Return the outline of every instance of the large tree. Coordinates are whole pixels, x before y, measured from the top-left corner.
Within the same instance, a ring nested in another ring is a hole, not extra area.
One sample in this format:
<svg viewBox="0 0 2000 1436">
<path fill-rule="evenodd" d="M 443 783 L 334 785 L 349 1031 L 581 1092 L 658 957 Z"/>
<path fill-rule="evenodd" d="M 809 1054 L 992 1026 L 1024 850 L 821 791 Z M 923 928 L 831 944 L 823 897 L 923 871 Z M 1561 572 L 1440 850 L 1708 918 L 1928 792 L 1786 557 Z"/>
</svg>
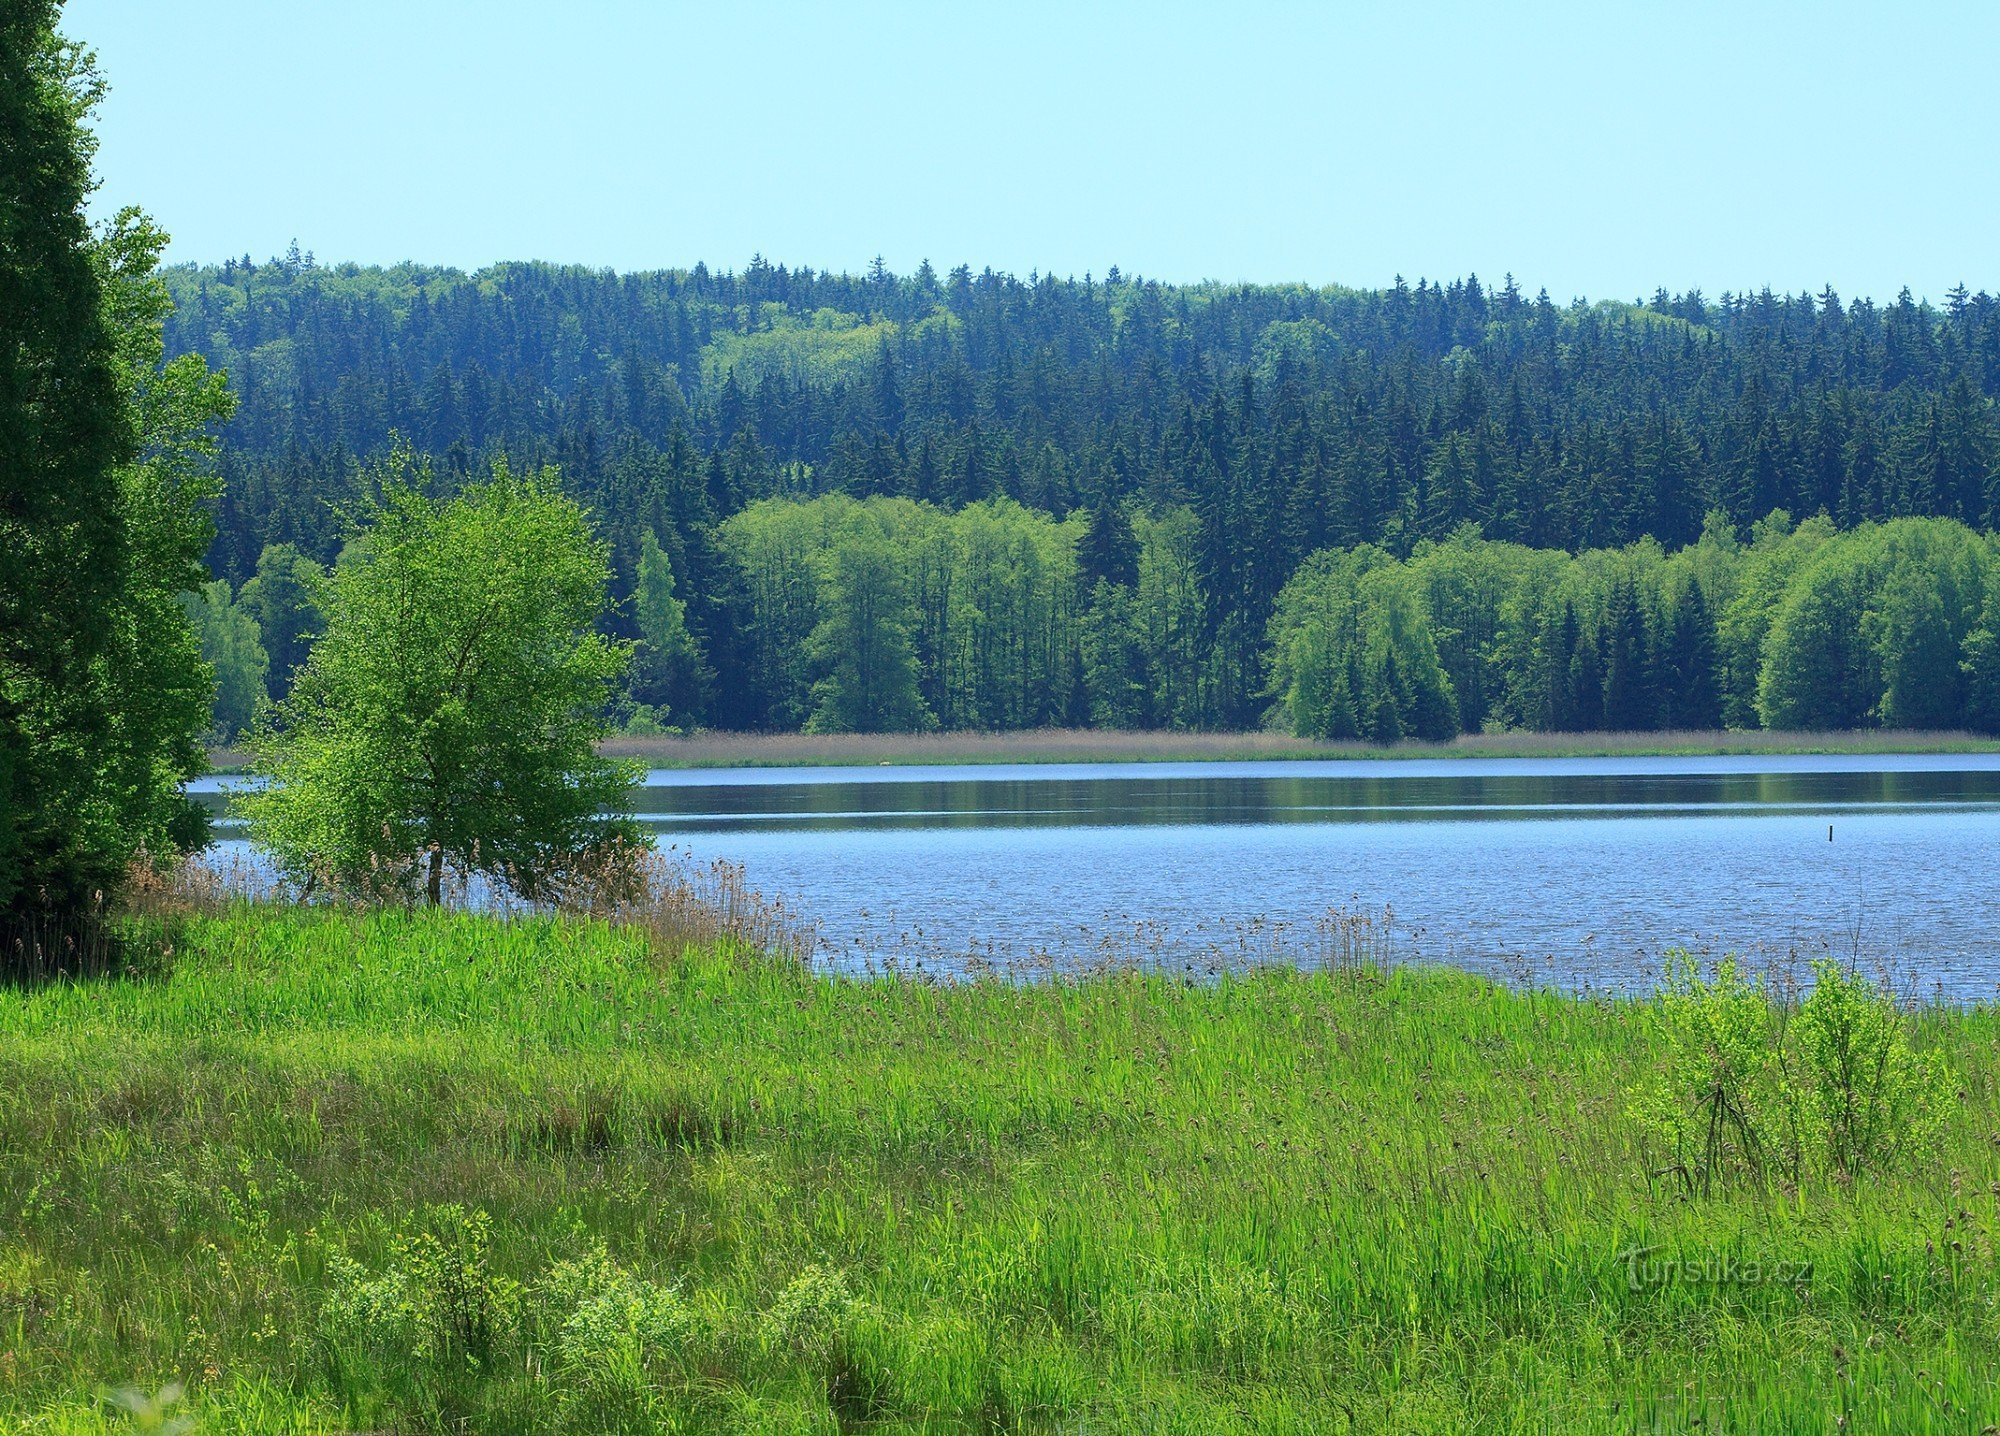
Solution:
<svg viewBox="0 0 2000 1436">
<path fill-rule="evenodd" d="M 124 543 L 114 472 L 132 451 L 99 273 L 82 207 L 90 188 L 90 141 L 81 123 L 98 89 L 84 57 L 56 35 L 54 3 L 30 0 L 0 10 L 0 556 L 0 779 L 8 784 L 0 804 L 0 899 L 14 916 L 80 907 L 115 878 L 119 864 L 113 816 L 100 790 L 93 755 L 108 726 L 108 714 L 92 700 L 92 667 L 109 640 Z"/>
<path fill-rule="evenodd" d="M 442 899 L 446 874 L 483 876 L 533 899 L 574 858 L 611 839 L 629 836 L 629 768 L 596 755 L 606 699 L 628 664 L 629 648 L 595 631 L 607 603 L 608 559 L 579 506 L 560 493 L 555 472 L 519 475 L 502 463 L 449 501 L 430 497 L 428 472 L 404 458 L 381 475 L 382 496 L 357 517 L 356 541 L 315 595 L 325 626 L 286 698 L 256 739 L 256 768 L 270 785 L 245 803 L 255 833 L 294 880 L 364 896 Z"/>
<path fill-rule="evenodd" d="M 164 237 L 134 210 L 125 210 L 96 237 L 84 219 L 93 143 L 84 123 L 102 88 L 88 55 L 56 34 L 54 3 L 25 0 L 0 9 L 0 556 L 0 922 L 15 930 L 71 921 L 112 897 L 133 854 L 200 842 L 201 825 L 180 784 L 202 765 L 195 737 L 206 720 L 209 680 L 178 597 L 204 578 L 199 559 L 210 538 L 203 505 L 212 495 L 210 426 L 229 411 L 227 392 L 199 358 L 162 364 L 164 323 L 171 306 L 155 271 Z"/>
</svg>

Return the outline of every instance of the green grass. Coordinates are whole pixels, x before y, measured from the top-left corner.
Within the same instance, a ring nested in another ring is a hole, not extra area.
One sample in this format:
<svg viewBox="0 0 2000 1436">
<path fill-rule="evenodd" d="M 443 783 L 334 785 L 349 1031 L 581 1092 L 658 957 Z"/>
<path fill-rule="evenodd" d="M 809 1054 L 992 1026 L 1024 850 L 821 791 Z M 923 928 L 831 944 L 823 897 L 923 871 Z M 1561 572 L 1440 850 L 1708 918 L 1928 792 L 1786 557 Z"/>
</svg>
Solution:
<svg viewBox="0 0 2000 1436">
<path fill-rule="evenodd" d="M 1912 1177 L 1682 1199 L 1626 1107 L 1659 1052 L 1642 1003 L 1505 990 L 1454 972 L 1259 973 L 1206 985 L 1138 974 L 1028 985 L 845 981 L 708 953 L 659 962 L 633 933 L 572 921 L 241 910 L 188 925 L 170 977 L 0 991 L 0 1431 L 142 1430 L 102 1393 L 182 1384 L 198 1432 L 877 1431 L 1266 1432 L 1977 1431 L 2000 1416 L 1992 1378 L 2000 1321 L 1994 1238 L 2000 1177 L 2000 1020 L 1987 1008 L 1925 1013 L 1918 1036 L 1946 1053 L 1963 1088 L 1935 1168 Z M 1630 1247 L 1665 1260 L 1811 1264 L 1810 1282 L 1627 1282 Z"/>
</svg>

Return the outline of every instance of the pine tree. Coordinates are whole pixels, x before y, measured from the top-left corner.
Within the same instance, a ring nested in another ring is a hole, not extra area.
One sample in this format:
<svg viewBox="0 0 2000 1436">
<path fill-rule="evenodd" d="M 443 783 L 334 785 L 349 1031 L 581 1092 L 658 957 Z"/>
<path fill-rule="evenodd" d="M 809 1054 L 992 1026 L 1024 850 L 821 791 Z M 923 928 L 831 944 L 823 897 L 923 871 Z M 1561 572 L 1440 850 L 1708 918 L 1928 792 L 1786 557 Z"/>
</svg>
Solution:
<svg viewBox="0 0 2000 1436">
<path fill-rule="evenodd" d="M 1589 632 L 1580 630 L 1573 647 L 1568 676 L 1566 714 L 1569 731 L 1598 731 L 1604 729 L 1605 721 L 1603 705 L 1604 687 L 1603 669 L 1596 640 Z"/>
</svg>

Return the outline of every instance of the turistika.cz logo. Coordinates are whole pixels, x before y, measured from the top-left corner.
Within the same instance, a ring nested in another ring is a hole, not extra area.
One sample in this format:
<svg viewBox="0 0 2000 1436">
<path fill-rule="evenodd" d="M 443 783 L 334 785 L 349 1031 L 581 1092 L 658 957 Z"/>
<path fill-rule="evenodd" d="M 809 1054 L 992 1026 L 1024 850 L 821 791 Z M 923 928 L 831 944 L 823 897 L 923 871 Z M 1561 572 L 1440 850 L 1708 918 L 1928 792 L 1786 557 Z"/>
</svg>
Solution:
<svg viewBox="0 0 2000 1436">
<path fill-rule="evenodd" d="M 1709 1286 L 1808 1285 L 1813 1279 L 1813 1262 L 1741 1256 L 1732 1253 L 1710 1252 L 1686 1256 L 1658 1256 L 1659 1246 L 1629 1246 L 1616 1256 L 1622 1266 L 1628 1290 L 1635 1292 L 1677 1286 Z"/>
</svg>

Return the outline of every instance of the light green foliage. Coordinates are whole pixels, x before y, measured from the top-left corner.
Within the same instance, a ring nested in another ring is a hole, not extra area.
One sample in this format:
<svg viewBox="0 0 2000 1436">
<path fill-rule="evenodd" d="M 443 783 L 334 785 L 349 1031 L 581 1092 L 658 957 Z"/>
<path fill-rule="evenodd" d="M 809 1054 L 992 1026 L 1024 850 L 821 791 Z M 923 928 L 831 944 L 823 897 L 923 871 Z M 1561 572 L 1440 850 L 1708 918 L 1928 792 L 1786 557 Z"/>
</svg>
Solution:
<svg viewBox="0 0 2000 1436">
<path fill-rule="evenodd" d="M 243 584 L 237 599 L 257 623 L 261 643 L 269 659 L 268 688 L 272 700 L 280 699 L 289 691 L 294 671 L 302 664 L 322 621 L 314 597 L 323 576 L 319 566 L 286 544 L 267 545 L 260 556 L 256 574 Z"/>
<path fill-rule="evenodd" d="M 1772 1145 L 1785 1121 L 1783 1086 L 1776 1051 L 1778 1019 L 1762 987 L 1747 978 L 1734 958 L 1724 958 L 1708 976 L 1688 953 L 1671 952 L 1654 1004 L 1665 1064 L 1663 1074 L 1634 1102 L 1634 1111 L 1655 1130 L 1673 1161 L 1671 1171 L 1690 1189 L 1707 1195 L 1720 1180 L 1765 1174 L 1776 1151 Z"/>
<path fill-rule="evenodd" d="M 199 643 L 201 659 L 215 675 L 215 694 L 209 731 L 218 741 L 229 742 L 247 731 L 265 702 L 269 660 L 259 638 L 259 626 L 240 599 L 232 597 L 226 580 L 212 580 L 185 601 Z"/>
<path fill-rule="evenodd" d="M 1349 554 L 1321 554 L 1280 594 L 1272 622 L 1273 684 L 1295 732 L 1303 736 L 1335 739 L 1361 737 L 1390 744 L 1408 736 L 1441 741 L 1459 732 L 1456 698 L 1439 659 L 1423 597 L 1406 570 L 1379 549 L 1365 548 Z"/>
<path fill-rule="evenodd" d="M 919 693 L 914 635 L 916 618 L 908 581 L 899 555 L 873 513 L 852 511 L 836 530 L 821 562 L 820 620 L 806 639 L 802 654 L 814 677 L 811 689 L 813 708 L 805 726 L 808 732 L 904 732 L 929 728 L 935 721 Z"/>
<path fill-rule="evenodd" d="M 519 1321 L 520 1286 L 491 1269 L 491 1217 L 449 1202 L 426 1209 L 415 1227 L 395 1233 L 385 1270 L 373 1273 L 338 1249 L 327 1254 L 330 1289 L 324 1308 L 327 1338 L 337 1347 L 355 1345 L 419 1363 L 465 1363 L 476 1368 L 486 1363 Z"/>
<path fill-rule="evenodd" d="M 1825 542 L 1788 582 L 1762 644 L 1762 669 L 1758 690 L 1758 714 L 1767 727 L 1853 727 L 1871 723 L 1892 727 L 1932 728 L 1962 726 L 1967 719 L 1965 675 L 1961 667 L 1996 571 L 1991 544 L 1949 520 L 1906 519 L 1862 528 Z"/>
<path fill-rule="evenodd" d="M 1079 681 L 1080 622 L 1074 571 L 1081 518 L 1060 525 L 1009 500 L 972 504 L 951 515 L 912 500 L 831 495 L 809 502 L 771 500 L 752 505 L 722 526 L 721 540 L 737 566 L 752 621 L 751 675 L 765 701 L 784 721 L 820 731 L 907 731 L 935 726 L 985 728 L 1048 726 L 1068 712 Z"/>
<path fill-rule="evenodd" d="M 95 756 L 103 781 L 116 796 L 116 830 L 121 844 L 159 854 L 205 843 L 206 825 L 179 787 L 207 766 L 197 740 L 210 720 L 210 677 L 184 602 L 207 579 L 203 556 L 213 530 L 207 508 L 219 493 L 216 429 L 234 408 L 224 377 L 195 355 L 165 360 L 163 331 L 172 306 L 157 266 L 168 237 L 135 209 L 120 211 L 99 236 L 97 251 L 107 309 L 118 337 L 115 360 L 135 436 L 134 459 L 117 471 L 125 546 L 120 598 L 110 642 L 96 664 L 99 699 L 111 715 L 110 732 Z M 254 647 L 244 657 L 255 667 Z"/>
<path fill-rule="evenodd" d="M 663 1384 L 687 1382 L 708 1333 L 700 1316 L 678 1290 L 641 1279 L 616 1264 L 601 1243 L 582 1256 L 555 1264 L 535 1291 L 555 1327 L 552 1345 L 566 1412 L 571 1420 L 597 1425 L 620 1420 L 643 1422 L 641 1429 L 655 1429 L 670 1418 Z"/>
<path fill-rule="evenodd" d="M 1724 720 L 1730 727 L 1755 727 L 1760 721 L 1756 704 L 1763 667 L 1765 638 L 1793 577 L 1835 533 L 1832 523 L 1820 517 L 1792 527 L 1790 515 L 1778 510 L 1756 523 L 1750 545 L 1731 554 L 1736 561 L 1731 597 L 1717 617 L 1724 679 Z"/>
<path fill-rule="evenodd" d="M 860 1304 L 849 1286 L 844 1272 L 814 1264 L 807 1265 L 777 1296 L 763 1318 L 763 1338 L 771 1345 L 788 1349 L 814 1365 L 823 1365 L 833 1358 L 860 1311 Z"/>
<path fill-rule="evenodd" d="M 738 384 L 749 389 L 776 375 L 797 384 L 861 380 L 868 375 L 883 344 L 896 338 L 898 326 L 892 321 L 865 322 L 855 315 L 824 308 L 808 316 L 793 315 L 777 304 L 765 304 L 747 333 L 720 333 L 701 351 L 700 364 L 703 383 L 714 388 L 733 375 Z"/>
<path fill-rule="evenodd" d="M 1489 542 L 1464 529 L 1441 543 L 1420 542 L 1404 562 L 1368 546 L 1313 555 L 1279 595 L 1269 630 L 1271 685 L 1280 717 L 1303 737 L 1376 739 L 1491 728 L 1636 731 L 1761 726 L 1792 730 L 1882 726 L 1929 730 L 2000 723 L 2000 657 L 1986 616 L 1998 568 L 1993 541 L 1952 520 L 1907 518 L 1837 534 L 1823 518 L 1797 525 L 1776 512 L 1741 546 L 1714 515 L 1699 542 L 1672 554 L 1652 540 L 1567 555 Z M 1454 726 L 1442 723 L 1444 690 L 1457 710 Z"/>
<path fill-rule="evenodd" d="M 1133 622 L 1152 686 L 1151 707 L 1156 727 L 1193 729 L 1210 726 L 1209 697 L 1206 670 L 1211 654 L 1206 632 L 1209 605 L 1201 583 L 1198 550 L 1200 523 L 1195 513 L 1184 505 L 1136 518 L 1133 526 L 1140 543 L 1137 584 L 1134 591 Z"/>
<path fill-rule="evenodd" d="M 1637 1090 L 1632 1108 L 1671 1157 L 1670 1171 L 1688 1190 L 1708 1195 L 1729 1179 L 1759 1182 L 1782 1176 L 1795 1184 L 1813 1178 L 1847 1181 L 1870 1175 L 1917 1174 L 1934 1151 L 1951 1110 L 1952 1084 L 1940 1053 L 1914 1050 L 1907 1019 L 1887 992 L 1829 958 L 1813 962 L 1813 991 L 1793 1013 L 1777 1005 L 1763 984 L 1749 981 L 1734 959 L 1724 959 L 1709 975 L 1685 952 L 1672 953 L 1652 1007 L 1665 1058 L 1653 1081 Z"/>
<path fill-rule="evenodd" d="M 655 729 L 689 726 L 700 706 L 709 679 L 701 653 L 686 624 L 686 603 L 678 596 L 671 561 L 651 529 L 643 532 L 632 601 L 639 638 L 630 685 L 632 697 L 649 711 L 646 716 Z"/>
<path fill-rule="evenodd" d="M 1853 1182 L 1815 1159 L 1795 1182 L 1726 1180 L 1689 1202 L 1630 1101 L 1678 1052 L 1648 1001 L 1513 991 L 1444 971 L 1256 972 L 1196 983 L 1139 973 L 1024 986 L 841 980 L 696 949 L 663 964 L 639 934 L 590 922 L 264 908 L 192 923 L 164 979 L 0 991 L 0 1428 L 108 1433 L 123 1420 L 96 1403 L 102 1385 L 187 1386 L 183 1411 L 205 1432 L 575 1433 L 818 1430 L 1263 1432 L 1362 1429 L 1596 1432 L 1705 1429 L 1861 1431 L 1976 1430 L 2000 1417 L 1989 1368 L 2000 1283 L 1985 1248 L 2000 1225 L 1999 1013 L 1988 1007 L 1900 1015 L 1912 1054 L 1941 1054 L 1967 1095 L 1929 1108 L 1930 1156 L 1875 1165 Z M 1780 1261 L 1811 1270 L 1808 1280 L 1632 1282 L 1637 1248 L 1652 1262 Z M 1752 1046 L 1777 1015 L 1737 989 L 1693 1049 Z"/>
<path fill-rule="evenodd" d="M 604 547 L 592 538 L 581 510 L 558 491 L 553 474 L 517 476 L 502 463 L 451 501 L 430 498 L 423 473 L 395 467 L 381 476 L 383 496 L 368 512 L 365 538 L 318 588 L 326 626 L 290 694 L 256 738 L 256 768 L 272 782 L 243 805 L 255 832 L 282 870 L 299 883 L 371 894 L 441 898 L 444 875 L 482 873 L 532 898 L 566 860 L 628 830 L 621 819 L 632 776 L 627 767 L 596 756 L 593 745 L 605 732 L 603 705 L 627 663 L 626 649 L 594 631 L 609 579 Z"/>
<path fill-rule="evenodd" d="M 1786 729 L 2000 726 L 2000 648 L 1987 617 L 1995 545 L 1953 520 L 1909 519 L 1837 533 L 1826 520 L 1769 515 L 1746 545 L 1713 513 L 1698 542 L 1672 553 L 1652 539 L 1573 555 L 1484 540 L 1468 525 L 1415 545 L 1405 560 L 1370 545 L 1310 555 L 1276 597 L 1261 652 L 1245 639 L 1241 613 L 1218 617 L 1204 586 L 1203 520 L 1188 506 L 1139 509 L 1078 508 L 1062 524 L 1004 498 L 946 511 L 904 498 L 832 496 L 759 501 L 720 526 L 745 613 L 753 703 L 782 727 L 1001 730 L 1090 723 L 1132 728 L 1199 729 L 1242 720 L 1224 697 L 1240 687 L 1239 658 L 1260 674 L 1276 720 L 1311 740 L 1393 742 L 1489 730 L 1648 731 L 1767 726 Z M 862 587 L 882 595 L 881 627 L 852 628 Z M 884 641 L 858 658 L 853 634 L 880 632 Z M 824 629 L 836 590 L 851 606 Z M 877 678 L 887 699 L 863 698 Z M 912 662 L 917 704 L 905 692 Z"/>
<path fill-rule="evenodd" d="M 2000 734 L 2000 574 L 1989 584 L 1978 623 L 1967 633 L 1961 663 L 1966 699 L 1966 725 L 1975 731 L 1988 734 Z"/>
<path fill-rule="evenodd" d="M 1803 1134 L 1805 1158 L 1846 1177 L 1920 1168 L 1932 1155 L 1950 1111 L 1953 1087 L 1941 1053 L 1919 1053 L 1912 1047 L 1908 1025 L 1891 996 L 1865 978 L 1826 958 L 1815 962 L 1813 991 L 1786 1028 L 1787 1072 L 1794 1100 L 1802 1109 L 1796 1127 Z"/>
</svg>

